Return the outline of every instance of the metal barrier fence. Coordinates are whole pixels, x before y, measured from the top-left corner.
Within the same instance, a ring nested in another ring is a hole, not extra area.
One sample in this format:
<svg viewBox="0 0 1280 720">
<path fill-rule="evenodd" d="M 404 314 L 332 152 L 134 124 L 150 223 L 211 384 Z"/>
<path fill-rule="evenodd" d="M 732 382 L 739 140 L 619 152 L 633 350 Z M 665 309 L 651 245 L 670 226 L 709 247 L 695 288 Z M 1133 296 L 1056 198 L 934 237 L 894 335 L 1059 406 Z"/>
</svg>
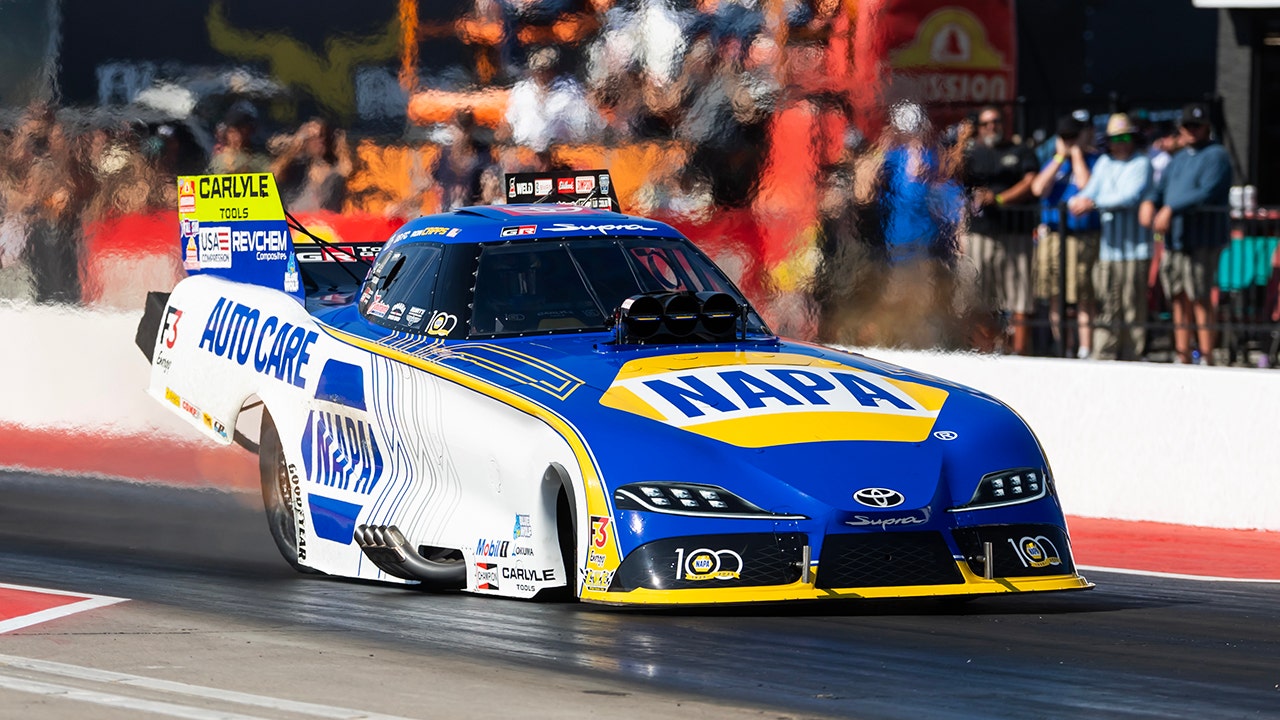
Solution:
<svg viewBox="0 0 1280 720">
<path fill-rule="evenodd" d="M 1213 310 L 1206 327 L 1216 338 L 1212 359 L 1218 364 L 1280 367 L 1280 324 L 1272 319 L 1280 277 L 1280 209 L 1262 209 L 1246 213 L 1226 207 L 1209 207 L 1185 214 L 1181 220 L 1188 235 L 1219 237 L 1224 244 L 1211 271 Z M 1021 322 L 1031 337 L 1030 354 L 1075 357 L 1079 344 L 1079 313 L 1089 309 L 1092 274 L 1099 260 L 1100 229 L 1079 229 L 1064 204 L 1051 208 L 1032 204 L 1000 207 L 997 217 L 1005 241 L 1017 244 L 1019 236 L 1030 244 L 1030 264 L 1023 280 L 1033 296 L 1032 311 L 1023 318 L 1003 307 L 1013 332 Z M 1152 246 L 1146 294 L 1146 321 L 1130 325 L 1122 315 L 1114 329 L 1121 333 L 1140 326 L 1145 337 L 1136 355 L 1149 361 L 1177 361 L 1173 343 L 1175 327 L 1171 299 L 1167 297 L 1157 269 L 1169 249 L 1147 229 L 1140 229 L 1142 241 Z M 1021 262 L 1011 249 L 1004 263 Z M 1202 356 L 1211 351 L 1198 347 L 1193 331 L 1192 344 Z M 1011 268 L 1003 267 L 996 272 L 1008 273 Z"/>
</svg>

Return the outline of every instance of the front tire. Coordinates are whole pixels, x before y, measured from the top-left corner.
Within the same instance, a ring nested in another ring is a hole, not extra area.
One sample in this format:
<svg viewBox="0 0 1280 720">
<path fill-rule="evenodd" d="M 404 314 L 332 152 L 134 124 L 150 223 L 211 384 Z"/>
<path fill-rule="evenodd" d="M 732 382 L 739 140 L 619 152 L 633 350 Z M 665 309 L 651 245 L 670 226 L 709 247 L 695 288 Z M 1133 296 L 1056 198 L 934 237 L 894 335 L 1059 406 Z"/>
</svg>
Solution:
<svg viewBox="0 0 1280 720">
<path fill-rule="evenodd" d="M 269 530 L 281 555 L 288 564 L 299 572 L 310 573 L 317 572 L 300 564 L 300 560 L 305 560 L 305 551 L 299 552 L 296 512 L 301 510 L 301 500 L 291 482 L 289 466 L 285 457 L 278 432 L 269 413 L 264 409 L 263 414 L 259 453 L 259 464 L 262 496 Z"/>
</svg>

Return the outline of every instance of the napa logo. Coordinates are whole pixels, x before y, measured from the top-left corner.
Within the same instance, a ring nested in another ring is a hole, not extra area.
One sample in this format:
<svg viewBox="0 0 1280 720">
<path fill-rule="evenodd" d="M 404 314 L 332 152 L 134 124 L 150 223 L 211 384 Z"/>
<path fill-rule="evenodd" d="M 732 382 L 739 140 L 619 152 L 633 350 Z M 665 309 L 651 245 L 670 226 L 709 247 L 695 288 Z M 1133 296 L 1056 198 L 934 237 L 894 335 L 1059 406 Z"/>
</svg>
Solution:
<svg viewBox="0 0 1280 720">
<path fill-rule="evenodd" d="M 317 484 L 366 495 L 371 493 L 381 479 L 384 466 L 383 452 L 370 424 L 363 419 L 336 412 L 311 410 L 302 440 L 303 460 L 308 478 Z"/>
<path fill-rule="evenodd" d="M 382 478 L 385 462 L 384 452 L 371 424 L 367 421 L 362 368 L 331 359 L 326 364 L 316 392 L 317 406 L 309 412 L 301 444 L 306 475 L 311 481 L 325 486 L 366 495 L 372 492 Z"/>
<path fill-rule="evenodd" d="M 635 360 L 625 365 L 601 400 L 602 405 L 638 414 L 692 432 L 743 447 L 760 447 L 808 442 L 859 440 L 918 442 L 926 439 L 947 396 L 946 391 L 807 356 L 758 353 L 714 353 Z"/>
</svg>

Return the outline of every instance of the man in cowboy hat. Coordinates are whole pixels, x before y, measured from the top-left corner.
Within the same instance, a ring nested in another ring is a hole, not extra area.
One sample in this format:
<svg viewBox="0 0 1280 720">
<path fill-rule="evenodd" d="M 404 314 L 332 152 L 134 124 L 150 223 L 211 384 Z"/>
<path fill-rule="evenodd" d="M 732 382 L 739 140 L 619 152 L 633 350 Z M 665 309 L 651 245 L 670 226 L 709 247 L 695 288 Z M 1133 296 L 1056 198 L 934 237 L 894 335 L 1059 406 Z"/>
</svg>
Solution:
<svg viewBox="0 0 1280 720">
<path fill-rule="evenodd" d="M 1175 346 L 1178 362 L 1191 363 L 1190 326 L 1193 319 L 1197 328 L 1197 345 L 1204 363 L 1213 364 L 1214 334 L 1211 297 L 1220 251 L 1229 239 L 1226 213 L 1205 210 L 1228 205 L 1232 172 L 1228 152 L 1211 138 L 1210 109 L 1206 103 L 1191 103 L 1183 109 L 1179 134 L 1184 146 L 1171 160 L 1159 183 L 1153 186 L 1140 208 L 1140 221 L 1165 239 L 1166 251 L 1161 261 L 1160 274 L 1161 283 L 1172 304 Z"/>
<path fill-rule="evenodd" d="M 1093 271 L 1093 285 L 1100 299 L 1100 308 L 1093 327 L 1093 357 L 1099 359 L 1137 360 L 1143 349 L 1147 316 L 1147 281 L 1151 250 L 1150 233 L 1138 223 L 1138 205 L 1151 184 L 1151 162 L 1144 153 L 1136 152 L 1138 128 L 1125 113 L 1110 115 L 1106 128 L 1109 152 L 1096 163 L 1089 181 L 1082 191 L 1068 203 L 1070 211 L 1078 216 L 1094 210 L 1100 211 L 1101 237 L 1098 262 Z"/>
</svg>

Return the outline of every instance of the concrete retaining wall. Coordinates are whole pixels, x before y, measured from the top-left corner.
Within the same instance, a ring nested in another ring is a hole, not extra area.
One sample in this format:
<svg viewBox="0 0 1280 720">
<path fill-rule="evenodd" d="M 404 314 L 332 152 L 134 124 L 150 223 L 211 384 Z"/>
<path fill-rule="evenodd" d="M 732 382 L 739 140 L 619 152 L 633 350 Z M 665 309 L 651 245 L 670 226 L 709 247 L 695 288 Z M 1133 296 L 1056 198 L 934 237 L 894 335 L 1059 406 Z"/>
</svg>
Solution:
<svg viewBox="0 0 1280 720">
<path fill-rule="evenodd" d="M 1280 530 L 1280 446 L 1271 439 L 1280 409 L 1280 373 L 1258 370 L 873 350 L 871 356 L 969 385 L 1002 399 L 1023 415 L 1038 435 L 1049 456 L 1067 513 L 1078 516 L 1150 521 L 1224 528 Z M 133 343 L 138 313 L 74 312 L 51 307 L 0 307 L 0 368 L 5 386 L 0 395 L 0 425 L 39 429 L 52 435 L 151 436 L 154 449 L 200 441 L 195 432 L 144 394 L 148 363 Z"/>
</svg>

